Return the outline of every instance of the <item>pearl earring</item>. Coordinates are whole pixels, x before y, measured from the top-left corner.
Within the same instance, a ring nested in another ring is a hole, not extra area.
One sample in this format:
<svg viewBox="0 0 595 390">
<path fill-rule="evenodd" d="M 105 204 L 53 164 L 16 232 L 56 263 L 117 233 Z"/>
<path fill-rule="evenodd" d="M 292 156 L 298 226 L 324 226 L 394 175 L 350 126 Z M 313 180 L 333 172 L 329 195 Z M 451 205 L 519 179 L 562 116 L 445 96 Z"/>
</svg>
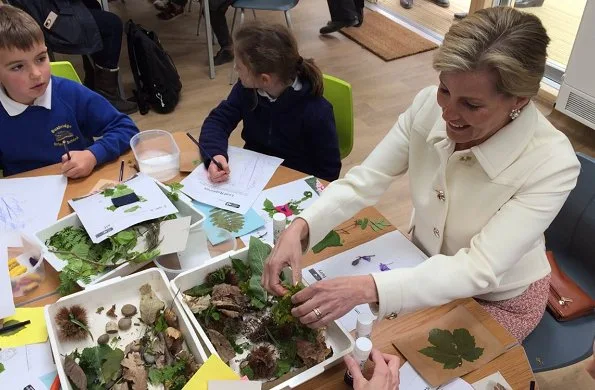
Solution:
<svg viewBox="0 0 595 390">
<path fill-rule="evenodd" d="M 514 120 L 519 116 L 521 112 L 520 109 L 516 108 L 514 109 L 512 109 L 509 115 L 512 120 Z"/>
</svg>

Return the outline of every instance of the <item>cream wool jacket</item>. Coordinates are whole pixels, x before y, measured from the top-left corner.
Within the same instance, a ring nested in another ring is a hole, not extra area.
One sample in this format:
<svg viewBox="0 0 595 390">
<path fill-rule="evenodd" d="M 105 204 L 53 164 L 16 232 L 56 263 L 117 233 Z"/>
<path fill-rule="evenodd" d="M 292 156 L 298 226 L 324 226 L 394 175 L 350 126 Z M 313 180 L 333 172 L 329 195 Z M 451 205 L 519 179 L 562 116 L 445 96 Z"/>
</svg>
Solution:
<svg viewBox="0 0 595 390">
<path fill-rule="evenodd" d="M 454 151 L 455 145 L 447 136 L 441 109 L 436 101 L 437 87 L 428 87 L 419 93 L 412 104 L 362 164 L 351 169 L 344 178 L 331 183 L 319 199 L 299 215 L 309 224 L 309 245 L 317 243 L 332 229 L 364 208 L 375 204 L 397 176 L 408 171 L 414 212 L 412 218 L 413 242 L 430 257 L 416 268 L 394 270 L 373 274 L 379 297 L 377 310 L 379 317 L 443 304 L 463 297 L 474 297 L 494 301 L 508 299 L 522 294 L 530 284 L 548 275 L 550 268 L 544 252 L 544 232 L 557 214 L 576 183 L 580 165 L 566 136 L 554 128 L 532 103 L 528 104 L 517 118 L 483 143 L 464 151 Z"/>
</svg>

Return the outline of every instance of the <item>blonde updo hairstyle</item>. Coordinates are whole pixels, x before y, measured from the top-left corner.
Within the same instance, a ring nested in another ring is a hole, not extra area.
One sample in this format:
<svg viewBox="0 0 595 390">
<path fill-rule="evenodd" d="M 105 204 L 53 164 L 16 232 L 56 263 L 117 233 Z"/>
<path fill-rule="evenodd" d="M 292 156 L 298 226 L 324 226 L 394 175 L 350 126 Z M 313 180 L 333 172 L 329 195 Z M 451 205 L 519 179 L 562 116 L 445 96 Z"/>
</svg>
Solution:
<svg viewBox="0 0 595 390">
<path fill-rule="evenodd" d="M 544 73 L 547 54 L 547 46 L 550 40 L 539 18 L 533 15 L 507 7 L 495 7 L 480 10 L 451 26 L 433 60 L 433 68 L 440 72 L 459 72 L 485 70 L 494 71 L 497 75 L 496 88 L 498 92 L 511 96 L 531 98 L 537 94 Z"/>
</svg>

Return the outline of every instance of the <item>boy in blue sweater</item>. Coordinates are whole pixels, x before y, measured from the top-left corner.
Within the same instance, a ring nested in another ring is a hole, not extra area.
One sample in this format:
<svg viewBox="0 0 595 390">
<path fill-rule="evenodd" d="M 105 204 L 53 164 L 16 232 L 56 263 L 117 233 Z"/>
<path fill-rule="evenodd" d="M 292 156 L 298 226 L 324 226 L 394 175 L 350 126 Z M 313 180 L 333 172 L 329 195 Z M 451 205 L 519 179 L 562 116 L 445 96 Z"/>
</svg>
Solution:
<svg viewBox="0 0 595 390">
<path fill-rule="evenodd" d="M 85 177 L 90 174 L 96 165 L 115 159 L 129 148 L 129 140 L 139 130 L 129 117 L 118 112 L 105 98 L 75 82 L 50 75 L 50 65 L 42 31 L 34 19 L 22 10 L 6 5 L 0 5 L 0 131 L 2 138 L 0 145 L 0 167 L 6 176 L 61 162 L 63 175 L 73 178 Z M 93 137 L 102 137 L 95 142 Z"/>
<path fill-rule="evenodd" d="M 284 26 L 251 23 L 244 26 L 236 33 L 234 45 L 236 66 L 240 80 L 233 88 L 229 96 L 214 109 L 205 120 L 202 127 L 199 141 L 205 151 L 222 165 L 222 170 L 203 156 L 210 180 L 214 182 L 226 181 L 230 173 L 227 161 L 228 138 L 239 122 L 243 121 L 242 137 L 245 142 L 244 148 L 284 159 L 284 166 L 330 181 L 337 179 L 341 168 L 339 147 L 332 106 L 322 95 L 323 89 L 322 74 L 312 60 L 304 60 L 299 54 L 295 39 Z"/>
</svg>

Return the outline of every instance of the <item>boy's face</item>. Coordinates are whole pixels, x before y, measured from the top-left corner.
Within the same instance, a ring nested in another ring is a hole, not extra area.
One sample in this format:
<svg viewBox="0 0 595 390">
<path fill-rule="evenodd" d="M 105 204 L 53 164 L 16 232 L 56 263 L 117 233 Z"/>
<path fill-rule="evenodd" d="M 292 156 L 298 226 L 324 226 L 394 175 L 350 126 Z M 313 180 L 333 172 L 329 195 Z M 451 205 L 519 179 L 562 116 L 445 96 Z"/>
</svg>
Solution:
<svg viewBox="0 0 595 390">
<path fill-rule="evenodd" d="M 48 85 L 50 77 L 50 66 L 46 47 L 44 43 L 36 43 L 31 50 L 23 51 L 16 49 L 0 49 L 0 83 L 5 89 L 10 98 L 22 104 L 31 105 L 35 99 L 43 95 Z"/>
</svg>

